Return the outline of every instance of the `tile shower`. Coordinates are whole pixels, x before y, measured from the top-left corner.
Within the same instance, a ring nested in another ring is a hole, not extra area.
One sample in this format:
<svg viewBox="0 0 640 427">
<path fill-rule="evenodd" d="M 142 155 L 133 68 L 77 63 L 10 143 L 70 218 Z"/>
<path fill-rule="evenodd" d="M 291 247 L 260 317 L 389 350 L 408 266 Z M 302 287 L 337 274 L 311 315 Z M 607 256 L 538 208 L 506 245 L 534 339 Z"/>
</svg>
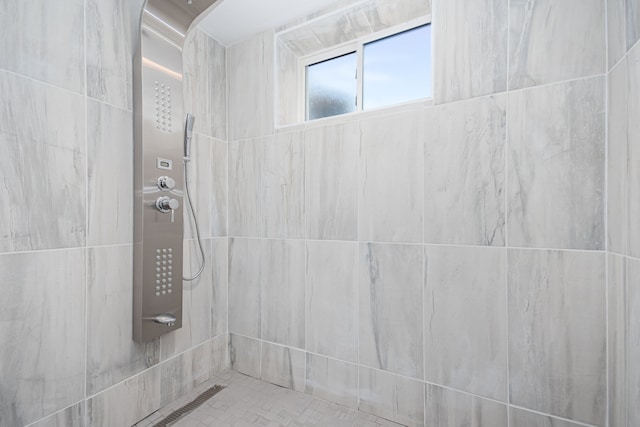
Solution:
<svg viewBox="0 0 640 427">
<path fill-rule="evenodd" d="M 197 116 L 193 179 L 197 211 L 204 230 L 208 267 L 199 281 L 185 285 L 184 328 L 143 345 L 132 342 L 132 140 L 131 57 L 139 0 L 65 0 L 64 4 L 37 0 L 26 2 L 5 1 L 0 8 L 0 178 L 0 328 L 0 426 L 127 426 L 194 389 L 213 375 L 228 369 L 408 425 L 445 426 L 640 426 L 640 226 L 633 220 L 640 215 L 640 123 L 640 0 L 406 0 L 339 1 L 331 8 L 225 48 L 200 29 L 190 35 L 185 48 L 185 104 Z M 317 40 L 346 39 L 364 29 L 414 19 L 418 13 L 433 15 L 434 100 L 300 124 L 293 121 L 289 63 L 315 39 L 301 36 L 325 16 L 344 17 L 338 27 L 319 25 Z M 197 265 L 192 225 L 186 225 L 185 265 Z"/>
</svg>

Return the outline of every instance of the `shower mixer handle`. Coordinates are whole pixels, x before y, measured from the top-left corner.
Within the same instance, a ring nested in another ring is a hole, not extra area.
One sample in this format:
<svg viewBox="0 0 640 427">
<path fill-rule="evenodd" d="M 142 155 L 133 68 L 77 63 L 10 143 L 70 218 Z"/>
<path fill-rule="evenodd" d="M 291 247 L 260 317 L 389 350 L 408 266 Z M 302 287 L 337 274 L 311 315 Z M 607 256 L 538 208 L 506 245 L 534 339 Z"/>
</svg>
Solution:
<svg viewBox="0 0 640 427">
<path fill-rule="evenodd" d="M 161 196 L 156 201 L 156 207 L 159 212 L 166 213 L 171 212 L 171 222 L 174 223 L 174 217 L 175 211 L 180 205 L 179 201 L 171 198 L 167 196 Z"/>
<path fill-rule="evenodd" d="M 157 185 L 161 190 L 168 191 L 172 190 L 175 188 L 176 184 L 175 180 L 173 178 L 166 176 L 160 176 L 157 181 Z"/>
</svg>

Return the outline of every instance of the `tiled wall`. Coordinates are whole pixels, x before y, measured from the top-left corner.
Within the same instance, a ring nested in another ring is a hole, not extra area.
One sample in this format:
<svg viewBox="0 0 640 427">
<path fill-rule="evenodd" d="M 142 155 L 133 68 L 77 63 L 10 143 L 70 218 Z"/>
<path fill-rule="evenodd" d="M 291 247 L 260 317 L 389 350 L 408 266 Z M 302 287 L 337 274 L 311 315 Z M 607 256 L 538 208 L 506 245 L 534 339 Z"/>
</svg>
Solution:
<svg viewBox="0 0 640 427">
<path fill-rule="evenodd" d="M 640 280 L 640 227 L 636 219 L 640 214 L 640 180 L 640 153 L 639 148 L 640 128 L 637 118 L 640 113 L 640 31 L 640 3 L 636 0 L 609 0 L 608 5 L 608 129 L 607 175 L 608 263 L 608 347 L 609 426 L 630 426 L 640 425 L 640 410 L 637 403 L 640 399 Z"/>
<path fill-rule="evenodd" d="M 226 83 L 226 50 L 199 30 L 191 35 L 185 49 L 186 104 L 197 117 L 192 182 L 208 264 L 201 279 L 184 285 L 184 328 L 144 345 L 132 342 L 132 282 L 133 164 L 131 72 L 132 40 L 140 10 L 140 0 L 68 0 L 63 3 L 38 0 L 26 2 L 5 1 L 0 8 L 0 132 L 0 241 L 0 426 L 128 426 L 228 366 L 227 302 Z M 197 257 L 191 222 L 186 219 L 185 261 L 195 271 Z"/>
<path fill-rule="evenodd" d="M 608 81 L 607 30 L 613 34 L 611 7 L 622 7 L 617 16 L 634 26 L 635 1 L 571 0 L 433 0 L 434 100 L 286 127 L 274 127 L 274 99 L 278 94 L 275 34 L 272 30 L 228 48 L 229 110 L 229 323 L 232 368 L 275 383 L 411 425 L 444 426 L 486 426 L 607 425 L 607 415 L 626 414 L 623 396 L 635 403 L 639 387 L 636 363 L 640 343 L 633 325 L 632 259 L 607 254 L 607 216 L 612 235 L 633 237 L 633 223 L 614 221 L 606 196 L 624 206 L 633 205 L 631 194 L 611 186 L 615 179 L 633 184 L 631 172 L 618 170 L 633 158 L 633 146 L 610 145 L 607 170 L 607 96 L 625 97 L 637 88 L 632 83 L 607 92 Z M 612 73 L 633 73 L 633 50 L 625 60 Z M 626 101 L 609 100 L 611 105 L 626 113 Z M 629 427 L 640 423 L 630 404 Z M 620 410 L 608 412 L 607 401 Z"/>
</svg>

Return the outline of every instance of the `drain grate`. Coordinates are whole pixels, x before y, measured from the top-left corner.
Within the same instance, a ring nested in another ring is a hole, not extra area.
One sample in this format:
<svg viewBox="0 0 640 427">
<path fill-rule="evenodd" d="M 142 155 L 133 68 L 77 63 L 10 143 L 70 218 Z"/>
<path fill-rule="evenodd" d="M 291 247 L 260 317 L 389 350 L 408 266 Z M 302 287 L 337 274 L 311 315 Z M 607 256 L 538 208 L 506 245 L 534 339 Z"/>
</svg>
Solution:
<svg viewBox="0 0 640 427">
<path fill-rule="evenodd" d="M 155 427 L 167 427 L 178 420 L 183 416 L 194 410 L 200 406 L 210 398 L 225 388 L 219 385 L 215 385 L 202 393 L 191 402 L 176 410 L 163 419 L 157 423 L 152 426 Z"/>
</svg>

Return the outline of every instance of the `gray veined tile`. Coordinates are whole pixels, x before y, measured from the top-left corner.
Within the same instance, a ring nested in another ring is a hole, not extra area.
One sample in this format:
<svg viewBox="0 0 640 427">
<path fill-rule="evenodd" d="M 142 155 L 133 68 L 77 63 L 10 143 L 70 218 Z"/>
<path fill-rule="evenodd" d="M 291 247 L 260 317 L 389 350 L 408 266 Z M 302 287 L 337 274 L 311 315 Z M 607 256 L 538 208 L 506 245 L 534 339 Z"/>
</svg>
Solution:
<svg viewBox="0 0 640 427">
<path fill-rule="evenodd" d="M 358 366 L 340 360 L 332 359 L 306 352 L 306 384 L 305 393 L 323 399 L 348 407 L 356 409 L 358 405 Z"/>
<path fill-rule="evenodd" d="M 508 254 L 508 272 L 510 403 L 540 412 L 595 425 L 603 425 L 606 417 L 606 291 L 605 254 L 598 252 L 527 250 L 509 249 Z"/>
<path fill-rule="evenodd" d="M 358 224 L 358 236 L 361 241 L 394 242 L 417 243 L 422 241 L 423 226 L 424 172 L 424 119 L 420 111 L 411 111 L 402 113 L 360 121 L 361 135 L 359 159 L 358 205 L 359 209 Z"/>
<path fill-rule="evenodd" d="M 264 342 L 262 345 L 261 379 L 296 391 L 304 391 L 305 385 L 306 360 L 304 351 L 294 349 Z"/>
<path fill-rule="evenodd" d="M 626 277 L 627 281 L 626 298 L 626 336 L 627 340 L 626 345 L 626 365 L 627 409 L 628 425 L 633 426 L 640 425 L 640 406 L 637 404 L 640 400 L 640 278 L 640 261 L 633 259 L 628 259 Z"/>
<path fill-rule="evenodd" d="M 160 337 L 161 349 L 161 360 L 166 360 L 175 355 L 203 343 L 211 338 L 212 316 L 212 299 L 211 295 L 212 285 L 212 268 L 205 264 L 205 268 L 199 277 L 192 281 L 182 280 L 182 328 Z M 193 277 L 201 264 L 201 259 L 197 240 L 184 240 L 183 245 L 183 277 Z M 206 262 L 210 262 L 212 258 L 212 241 L 205 238 L 202 242 Z"/>
<path fill-rule="evenodd" d="M 160 343 L 158 339 L 142 344 L 133 341 L 133 303 L 132 299 L 133 279 L 133 247 L 129 245 L 92 248 L 87 251 L 87 325 L 88 329 L 87 358 L 87 395 L 93 395 L 158 363 L 160 359 Z"/>
<path fill-rule="evenodd" d="M 276 124 L 280 126 L 292 124 L 302 121 L 305 113 L 301 107 L 301 100 L 305 96 L 302 90 L 302 74 L 299 70 L 299 59 L 283 41 L 276 35 L 276 59 L 277 81 L 275 98 L 276 112 Z"/>
<path fill-rule="evenodd" d="M 627 304 L 628 298 L 627 293 L 628 275 L 628 263 L 632 262 L 621 256 L 609 254 L 607 267 L 608 319 L 608 394 L 609 403 L 608 418 L 609 426 L 627 426 L 628 410 L 636 405 L 628 406 L 627 391 Z M 629 265 L 632 269 L 634 266 Z"/>
<path fill-rule="evenodd" d="M 261 293 L 262 339 L 280 344 L 298 348 L 304 348 L 305 342 L 305 242 L 301 240 L 263 240 L 259 242 L 262 246 L 260 263 L 261 281 Z"/>
<path fill-rule="evenodd" d="M 85 427 L 87 424 L 85 420 L 85 400 L 78 403 L 37 422 L 28 426 L 29 427 Z"/>
<path fill-rule="evenodd" d="M 604 248 L 605 130 L 605 78 L 597 77 L 509 93 L 508 103 L 509 118 L 508 122 L 507 195 L 507 233 L 509 246 L 596 250 Z"/>
<path fill-rule="evenodd" d="M 626 51 L 630 50 L 636 43 L 640 37 L 640 0 L 626 0 Z"/>
<path fill-rule="evenodd" d="M 507 32 L 508 0 L 484 0 L 471 2 L 464 0 L 435 1 L 434 10 L 434 43 L 434 100 L 437 104 L 501 92 L 507 90 Z"/>
<path fill-rule="evenodd" d="M 261 240 L 230 238 L 229 243 L 228 289 L 229 295 L 229 332 L 236 333 L 256 338 L 261 338 L 261 280 L 262 274 L 261 270 L 262 246 Z"/>
<path fill-rule="evenodd" d="M 242 42 L 227 49 L 228 105 L 228 140 L 233 141 L 261 136 L 273 133 L 274 119 L 274 105 L 273 101 L 274 93 L 274 34 L 272 30 L 259 34 L 246 41 Z"/>
<path fill-rule="evenodd" d="M 214 216 L 211 205 L 213 192 L 212 189 L 213 184 L 212 165 L 212 139 L 195 132 L 191 147 L 191 160 L 188 164 L 188 179 L 190 192 L 193 205 L 197 217 L 199 230 L 201 238 L 208 238 L 212 236 L 212 220 Z M 196 239 L 196 230 L 191 207 L 185 197 L 182 210 L 184 222 L 184 239 Z"/>
<path fill-rule="evenodd" d="M 0 209 L 0 252 L 36 250 L 83 246 L 85 242 L 86 226 L 86 193 L 85 102 L 83 97 L 66 91 L 0 71 L 0 139 L 0 183 L 0 199 L 7 201 Z"/>
<path fill-rule="evenodd" d="M 606 63 L 605 2 L 600 0 L 511 0 L 509 6 L 509 90 L 602 74 L 606 71 Z"/>
<path fill-rule="evenodd" d="M 629 234 L 627 229 L 630 225 L 627 218 L 629 203 L 637 203 L 628 199 L 629 189 L 632 185 L 629 181 L 629 149 L 627 130 L 629 126 L 627 112 L 628 101 L 627 96 L 626 59 L 619 64 L 607 75 L 608 83 L 608 110 L 607 171 L 607 219 L 608 223 L 607 234 L 608 242 L 607 249 L 618 254 L 627 254 Z"/>
<path fill-rule="evenodd" d="M 88 399 L 87 404 L 87 416 L 88 426 L 92 427 L 115 426 L 129 426 L 144 418 L 161 407 L 161 366 L 156 366 L 133 377 Z"/>
<path fill-rule="evenodd" d="M 485 427 L 507 427 L 507 405 L 463 393 L 426 383 L 425 388 L 425 426 L 452 427 L 464 426 Z"/>
<path fill-rule="evenodd" d="M 423 271 L 423 247 L 415 245 L 379 244 L 360 244 L 359 263 L 359 297 L 360 301 L 359 326 L 359 360 L 361 364 L 423 380 L 423 288 L 424 284 Z"/>
<path fill-rule="evenodd" d="M 358 409 L 411 427 L 417 427 L 424 426 L 424 383 L 382 371 L 359 366 L 359 402 Z"/>
<path fill-rule="evenodd" d="M 89 246 L 133 243 L 133 157 L 134 153 L 132 116 L 131 112 L 89 99 L 87 105 L 88 141 L 87 149 L 88 175 L 88 221 L 87 242 Z"/>
<path fill-rule="evenodd" d="M 230 345 L 229 343 L 231 369 L 244 374 L 257 378 L 261 378 L 261 362 L 262 352 L 261 348 L 263 344 L 262 341 L 238 335 L 232 333 L 230 336 Z"/>
<path fill-rule="evenodd" d="M 84 76 L 85 48 L 84 21 L 85 8 L 83 0 L 68 0 L 63 7 L 47 0 L 35 0 L 26 2 L 4 2 L 0 11 L 0 52 L 0 68 L 17 73 L 80 93 L 84 93 Z M 3 96 L 9 92 L 2 90 Z M 29 122 L 34 123 L 33 117 Z M 30 115 L 21 115 L 22 118 Z"/>
<path fill-rule="evenodd" d="M 231 369 L 230 350 L 230 334 L 226 333 L 215 337 L 211 340 L 211 375 L 214 376 Z"/>
<path fill-rule="evenodd" d="M 425 242 L 431 243 L 485 245 L 490 246 L 505 246 L 505 203 L 504 199 L 505 183 L 506 96 L 500 95 L 439 106 L 426 109 L 425 134 L 425 226 Z"/>
<path fill-rule="evenodd" d="M 426 281 L 424 296 L 425 381 L 505 402 L 507 401 L 507 375 L 506 250 L 495 248 L 427 246 L 425 251 Z"/>
<path fill-rule="evenodd" d="M 212 364 L 211 357 L 211 341 L 207 342 L 189 350 L 172 359 L 164 362 L 160 365 L 161 375 L 161 406 L 165 406 L 188 393 L 196 387 L 206 381 L 211 377 L 211 368 Z"/>
<path fill-rule="evenodd" d="M 626 147 L 627 152 L 626 181 L 628 194 L 627 199 L 627 215 L 626 219 L 628 223 L 626 228 L 628 249 L 627 255 L 640 258 L 640 222 L 635 219 L 640 217 L 640 168 L 636 166 L 640 163 L 640 146 L 637 142 L 640 137 L 640 121 L 635 119 L 640 116 L 640 43 L 630 51 L 626 58 L 627 75 L 626 94 L 627 100 L 626 133 L 627 138 Z M 624 136 L 624 124 L 612 120 L 617 117 L 612 115 L 610 125 L 617 125 L 618 140 L 611 142 L 618 145 Z M 623 90 L 616 85 L 611 90 Z M 624 107 L 618 106 L 620 112 Z M 624 102 L 622 99 L 617 102 Z"/>
<path fill-rule="evenodd" d="M 263 139 L 256 139 L 239 142 L 229 142 L 228 147 L 228 190 L 228 206 L 229 236 L 261 237 L 263 214 L 261 193 L 262 189 L 263 161 Z"/>
<path fill-rule="evenodd" d="M 431 14 L 432 0 L 374 0 L 373 1 L 364 3 L 362 7 L 367 18 L 369 25 L 374 32 L 382 30 Z"/>
<path fill-rule="evenodd" d="M 305 338 L 306 350 L 346 361 L 358 362 L 358 285 L 357 276 L 358 244 L 349 242 L 330 242 L 308 241 L 306 259 L 306 339 Z"/>
<path fill-rule="evenodd" d="M 132 42 L 130 22 L 130 2 L 125 0 L 88 0 L 86 13 L 87 61 L 87 96 L 128 110 L 132 110 L 132 53 L 131 48 Z"/>
<path fill-rule="evenodd" d="M 211 210 L 209 214 L 211 217 L 211 232 L 211 237 L 228 236 L 228 221 L 227 217 L 228 205 L 228 144 L 223 141 L 215 139 L 211 139 L 211 194 L 204 199 L 210 198 Z"/>
<path fill-rule="evenodd" d="M 47 251 L 0 255 L 0 291 L 3 296 L 0 314 L 0 378 L 0 426 L 26 425 L 71 405 L 84 398 L 85 358 L 85 249 Z"/>
<path fill-rule="evenodd" d="M 607 40 L 608 66 L 607 70 L 611 70 L 616 63 L 625 55 L 626 51 L 626 0 L 607 0 Z"/>
<path fill-rule="evenodd" d="M 350 122 L 310 129 L 305 132 L 305 199 L 306 221 L 306 237 L 312 239 L 357 240 L 357 229 L 358 197 L 357 192 L 358 144 L 359 138 L 357 121 Z"/>
<path fill-rule="evenodd" d="M 304 135 L 301 131 L 283 134 L 278 134 L 272 137 L 265 138 L 263 143 L 264 161 L 262 186 L 263 236 L 271 238 L 303 238 L 305 233 L 304 199 L 304 181 L 305 177 L 304 164 Z"/>
<path fill-rule="evenodd" d="M 211 298 L 211 320 L 212 318 L 211 333 L 212 337 L 219 336 L 228 332 L 228 271 L 229 265 L 228 261 L 229 249 L 229 240 L 226 238 L 217 238 L 212 240 L 212 244 L 211 265 L 208 267 L 212 269 Z"/>
<path fill-rule="evenodd" d="M 510 425 L 516 427 L 579 427 L 583 425 L 541 414 L 513 407 L 509 407 L 509 411 Z M 616 427 L 619 424 L 615 424 Z"/>
</svg>

